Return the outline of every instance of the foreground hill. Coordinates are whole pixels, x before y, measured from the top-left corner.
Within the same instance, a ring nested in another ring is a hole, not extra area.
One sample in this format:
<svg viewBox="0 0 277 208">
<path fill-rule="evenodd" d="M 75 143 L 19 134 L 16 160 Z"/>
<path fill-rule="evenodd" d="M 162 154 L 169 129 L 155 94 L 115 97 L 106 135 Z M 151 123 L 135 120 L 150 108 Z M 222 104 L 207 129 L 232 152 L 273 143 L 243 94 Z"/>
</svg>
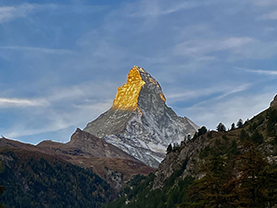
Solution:
<svg viewBox="0 0 277 208">
<path fill-rule="evenodd" d="M 41 149 L 48 154 L 58 156 L 66 161 L 84 168 L 90 168 L 95 173 L 108 182 L 112 187 L 116 189 L 120 189 L 124 183 L 125 183 L 137 174 L 147 175 L 155 170 L 153 168 L 149 167 L 133 157 L 129 155 L 120 149 L 102 139 L 96 137 L 90 134 L 79 129 L 77 129 L 71 138 L 70 142 L 64 144 L 48 141 L 44 141 L 36 146 Z"/>
<path fill-rule="evenodd" d="M 98 207 L 114 198 L 120 187 L 138 173 L 144 176 L 155 170 L 147 166 L 116 147 L 86 132 L 77 129 L 71 138 L 70 142 L 64 144 L 50 141 L 44 141 L 36 146 L 15 141 L 4 138 L 0 138 L 0 184 L 5 187 L 5 191 L 0 198 L 0 202 L 9 207 L 94 207 Z"/>
<path fill-rule="evenodd" d="M 163 208 L 188 207 L 274 207 L 277 203 L 277 103 L 277 95 L 269 108 L 243 124 L 238 121 L 238 127 L 233 126 L 232 130 L 226 131 L 222 128 L 218 128 L 219 131 L 206 131 L 204 126 L 200 129 L 191 140 L 182 142 L 180 146 L 169 148 L 166 157 L 159 166 L 155 174 L 151 174 L 147 177 L 143 176 L 136 176 L 122 191 L 119 198 L 112 203 L 105 206 L 106 208 L 143 207 L 158 207 Z"/>
<path fill-rule="evenodd" d="M 5 191 L 0 197 L 0 202 L 6 207 L 15 208 L 22 207 L 31 208 L 58 207 L 101 207 L 101 204 L 109 201 L 114 195 L 114 191 L 105 181 L 88 169 L 85 169 L 71 164 L 53 156 L 50 156 L 42 153 L 29 151 L 17 148 L 0 147 L 0 184 L 5 187 Z"/>
<path fill-rule="evenodd" d="M 36 146 L 15 141 L 4 138 L 0 138 L 0 146 L 3 150 L 7 148 L 12 151 L 25 151 L 25 155 L 31 154 L 34 152 L 50 157 L 54 157 L 58 160 L 65 161 L 83 168 L 89 168 L 96 174 L 109 183 L 112 188 L 116 189 L 120 189 L 124 183 L 125 183 L 137 174 L 147 175 L 155 170 L 147 166 L 116 147 L 90 134 L 79 129 L 72 135 L 70 142 L 66 143 L 61 143 L 49 141 L 44 141 Z"/>
</svg>

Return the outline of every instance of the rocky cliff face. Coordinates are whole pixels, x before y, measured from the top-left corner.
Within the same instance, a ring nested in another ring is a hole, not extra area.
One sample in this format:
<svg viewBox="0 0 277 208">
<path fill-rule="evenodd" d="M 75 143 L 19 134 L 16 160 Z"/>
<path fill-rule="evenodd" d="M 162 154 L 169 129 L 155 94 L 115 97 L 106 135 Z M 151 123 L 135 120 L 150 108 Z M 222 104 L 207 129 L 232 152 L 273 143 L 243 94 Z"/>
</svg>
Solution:
<svg viewBox="0 0 277 208">
<path fill-rule="evenodd" d="M 94 156 L 102 158 L 118 158 L 130 160 L 135 160 L 133 161 L 139 162 L 138 160 L 124 152 L 115 146 L 108 143 L 104 140 L 96 137 L 88 133 L 83 131 L 78 128 L 71 137 L 71 141 L 67 143 L 67 146 L 74 148 L 79 150 L 80 152 L 89 154 L 92 156 Z"/>
<path fill-rule="evenodd" d="M 203 164 L 205 164 L 205 160 L 209 160 L 210 155 L 216 155 L 220 157 L 219 155 L 228 160 L 234 160 L 227 157 L 227 155 L 235 154 L 235 155 L 243 153 L 243 146 L 245 145 L 245 141 L 250 142 L 257 145 L 258 149 L 264 156 L 270 164 L 275 165 L 277 164 L 277 156 L 276 152 L 277 148 L 277 142 L 273 139 L 277 137 L 277 113 L 276 109 L 277 105 L 277 94 L 270 104 L 270 108 L 263 111 L 249 120 L 242 127 L 232 130 L 226 131 L 210 131 L 205 134 L 184 142 L 174 151 L 169 152 L 164 160 L 160 164 L 155 174 L 155 177 L 152 189 L 161 189 L 165 186 L 165 181 L 177 172 L 181 172 L 180 173 L 176 180 L 174 185 L 177 185 L 179 180 L 183 180 L 188 176 L 192 176 L 196 178 L 201 178 L 203 173 L 199 170 L 203 169 Z M 257 131 L 263 139 L 258 141 L 256 140 Z M 244 136 L 242 136 L 242 130 L 244 130 Z"/>
<path fill-rule="evenodd" d="M 270 103 L 270 107 L 277 107 L 277 95 L 275 95 L 274 100 Z"/>
<path fill-rule="evenodd" d="M 155 178 L 152 189 L 160 189 L 164 186 L 164 182 L 171 176 L 176 172 L 181 170 L 183 171 L 180 177 L 183 179 L 187 176 L 192 176 L 197 177 L 195 166 L 195 164 L 201 163 L 201 159 L 199 157 L 199 152 L 206 147 L 211 144 L 211 139 L 205 135 L 197 138 L 193 141 L 189 140 L 185 142 L 179 147 L 179 151 L 172 151 L 166 155 L 166 157 L 161 163 L 155 173 Z M 212 132 L 215 137 L 218 133 L 216 132 Z"/>
<path fill-rule="evenodd" d="M 116 146 L 139 160 L 152 167 L 157 167 L 160 162 L 165 158 L 165 151 L 169 143 L 180 142 L 189 134 L 193 135 L 198 127 L 192 121 L 185 117 L 178 117 L 175 112 L 165 104 L 166 100 L 159 83 L 148 73 L 140 67 L 134 66 L 130 71 L 127 78 L 127 83 L 120 87 L 118 89 L 117 95 L 113 102 L 113 106 L 106 112 L 101 115 L 95 120 L 91 122 L 85 127 L 84 131 L 103 139 L 107 142 Z"/>
</svg>

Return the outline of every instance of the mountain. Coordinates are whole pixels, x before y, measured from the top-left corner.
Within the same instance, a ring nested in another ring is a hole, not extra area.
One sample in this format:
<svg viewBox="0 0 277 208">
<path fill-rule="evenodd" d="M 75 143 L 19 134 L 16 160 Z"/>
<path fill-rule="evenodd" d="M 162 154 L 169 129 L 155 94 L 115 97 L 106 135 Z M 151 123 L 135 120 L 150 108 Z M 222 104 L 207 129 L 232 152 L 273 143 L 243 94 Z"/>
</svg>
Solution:
<svg viewBox="0 0 277 208">
<path fill-rule="evenodd" d="M 193 135 L 199 127 L 186 117 L 180 117 L 170 108 L 166 104 L 166 99 L 162 91 L 160 84 L 147 72 L 142 67 L 134 66 L 127 75 L 127 83 L 118 88 L 117 94 L 112 106 L 109 110 L 101 115 L 95 120 L 87 124 L 84 131 L 103 139 L 107 142 L 117 147 L 151 167 L 158 167 L 159 163 L 164 159 L 167 146 L 171 143 L 179 143 L 185 139 L 187 135 Z"/>
<path fill-rule="evenodd" d="M 9 207 L 94 207 L 100 207 L 105 203 L 113 199 L 124 184 L 137 174 L 146 175 L 155 170 L 146 165 L 114 146 L 101 139 L 79 129 L 77 129 L 68 143 L 61 143 L 49 141 L 43 141 L 37 145 L 26 144 L 5 138 L 0 138 L 0 184 L 5 187 L 5 191 L 0 198 L 0 202 Z"/>
<path fill-rule="evenodd" d="M 125 183 L 137 174 L 147 175 L 155 170 L 147 166 L 138 160 L 124 152 L 118 148 L 106 142 L 105 141 L 79 129 L 77 129 L 68 143 L 61 143 L 50 141 L 43 141 L 36 146 L 15 141 L 4 138 L 0 138 L 0 147 L 18 150 L 23 150 L 30 153 L 35 152 L 40 153 L 44 155 L 53 156 L 60 160 L 65 161 L 83 168 L 89 168 L 96 174 L 109 183 L 112 188 L 119 190 L 123 185 Z"/>
<path fill-rule="evenodd" d="M 113 202 L 103 207 L 108 208 L 158 207 L 162 208 L 205 207 L 229 207 L 233 208 L 240 207 L 276 207 L 277 203 L 277 107 L 277 95 L 276 95 L 269 108 L 244 123 L 228 131 L 201 131 L 202 127 L 191 140 L 186 141 L 168 151 L 166 157 L 160 164 L 155 173 L 148 176 L 138 176 L 134 178 L 125 186 L 120 196 Z"/>
<path fill-rule="evenodd" d="M 169 144 L 184 141 L 188 135 L 194 134 L 199 127 L 186 117 L 180 117 L 170 108 L 165 104 L 166 100 L 159 83 L 148 73 L 143 69 L 136 66 L 130 70 L 127 79 L 127 83 L 118 88 L 118 92 L 111 108 L 96 119 L 88 124 L 84 131 L 78 128 L 72 135 L 69 142 L 65 143 L 54 142 L 49 140 L 43 141 L 37 145 L 26 144 L 5 138 L 0 138 L 0 187 L 5 186 L 5 191 L 0 197 L 0 202 L 9 207 L 99 207 L 113 199 L 130 180 L 137 175 L 145 176 L 154 172 L 159 163 L 163 160 L 166 155 L 165 151 Z"/>
<path fill-rule="evenodd" d="M 106 142 L 105 141 L 79 129 L 77 129 L 73 135 L 68 143 L 64 144 L 57 143 L 49 141 L 44 141 L 37 146 L 45 150 L 51 154 L 54 152 L 67 161 L 78 166 L 86 168 L 91 168 L 93 172 L 97 174 L 102 178 L 106 180 L 112 187 L 116 189 L 120 189 L 123 185 L 135 175 L 138 174 L 146 175 L 155 170 L 147 166 L 138 160 L 131 156 L 126 153 L 120 149 Z"/>
</svg>

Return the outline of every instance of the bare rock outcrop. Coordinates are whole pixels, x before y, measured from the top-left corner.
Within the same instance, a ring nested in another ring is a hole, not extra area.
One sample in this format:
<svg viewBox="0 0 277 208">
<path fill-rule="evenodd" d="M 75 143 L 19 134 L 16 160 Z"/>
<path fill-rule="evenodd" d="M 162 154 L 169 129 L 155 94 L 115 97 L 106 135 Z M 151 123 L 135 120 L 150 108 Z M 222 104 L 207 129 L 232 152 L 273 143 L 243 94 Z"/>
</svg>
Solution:
<svg viewBox="0 0 277 208">
<path fill-rule="evenodd" d="M 270 107 L 277 107 L 277 96 L 276 94 L 273 100 L 270 104 Z"/>
</svg>

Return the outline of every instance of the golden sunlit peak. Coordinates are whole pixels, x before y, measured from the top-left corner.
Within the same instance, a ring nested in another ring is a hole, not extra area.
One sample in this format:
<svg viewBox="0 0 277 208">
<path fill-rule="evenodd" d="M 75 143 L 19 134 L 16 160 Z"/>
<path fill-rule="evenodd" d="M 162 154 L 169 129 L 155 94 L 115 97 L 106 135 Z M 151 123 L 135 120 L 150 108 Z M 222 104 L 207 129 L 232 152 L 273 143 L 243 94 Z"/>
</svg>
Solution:
<svg viewBox="0 0 277 208">
<path fill-rule="evenodd" d="M 127 79 L 127 83 L 122 86 L 123 87 L 118 87 L 116 98 L 114 99 L 112 108 L 124 110 L 129 110 L 133 111 L 138 108 L 137 107 L 138 99 L 141 88 L 145 83 L 142 79 L 139 71 L 144 72 L 144 70 L 143 69 L 138 67 L 139 66 L 134 66 L 130 71 L 128 74 Z"/>
<path fill-rule="evenodd" d="M 165 102 L 166 102 L 166 99 L 163 93 L 162 93 L 160 94 L 159 94 L 161 99 Z"/>
</svg>

